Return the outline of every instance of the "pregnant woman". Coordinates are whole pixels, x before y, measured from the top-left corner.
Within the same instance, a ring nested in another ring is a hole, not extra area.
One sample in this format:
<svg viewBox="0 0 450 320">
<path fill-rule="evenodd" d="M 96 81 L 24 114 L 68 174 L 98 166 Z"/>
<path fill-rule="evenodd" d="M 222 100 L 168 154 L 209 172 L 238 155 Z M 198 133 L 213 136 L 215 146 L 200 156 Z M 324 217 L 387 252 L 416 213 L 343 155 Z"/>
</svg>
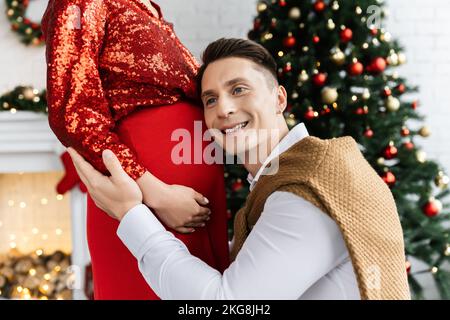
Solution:
<svg viewBox="0 0 450 320">
<path fill-rule="evenodd" d="M 190 252 L 220 271 L 225 270 L 229 264 L 225 195 L 222 166 L 217 164 L 175 164 L 171 158 L 172 150 L 180 142 L 171 140 L 172 133 L 178 129 L 188 130 L 194 138 L 194 121 L 203 121 L 202 107 L 197 103 L 195 77 L 199 64 L 175 35 L 171 24 L 164 20 L 159 6 L 148 0 L 50 0 L 42 22 L 46 42 L 48 106 L 50 126 L 60 141 L 67 147 L 72 146 L 98 170 L 107 173 L 101 158 L 103 149 L 111 149 L 118 157 L 125 171 L 136 181 L 143 192 L 145 204 L 155 210 L 160 220 L 175 233 L 177 237 L 186 244 Z M 139 272 L 137 262 L 115 234 L 119 223 L 99 209 L 88 194 L 87 238 L 92 261 L 95 299 L 158 299 Z M 203 142 L 204 149 L 208 142 Z"/>
</svg>

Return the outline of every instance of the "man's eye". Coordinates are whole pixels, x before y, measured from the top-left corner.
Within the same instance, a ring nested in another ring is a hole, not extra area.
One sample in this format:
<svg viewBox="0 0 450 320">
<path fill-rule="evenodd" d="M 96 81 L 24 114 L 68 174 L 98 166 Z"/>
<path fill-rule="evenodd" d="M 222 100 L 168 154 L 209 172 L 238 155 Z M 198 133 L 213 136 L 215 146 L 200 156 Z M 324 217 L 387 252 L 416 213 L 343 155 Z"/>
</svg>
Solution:
<svg viewBox="0 0 450 320">
<path fill-rule="evenodd" d="M 210 104 L 215 102 L 216 99 L 214 98 L 210 98 L 206 100 L 205 105 L 210 105 Z"/>
<path fill-rule="evenodd" d="M 245 88 L 241 87 L 236 87 L 235 89 L 234 87 L 233 94 L 239 94 L 245 91 Z"/>
</svg>

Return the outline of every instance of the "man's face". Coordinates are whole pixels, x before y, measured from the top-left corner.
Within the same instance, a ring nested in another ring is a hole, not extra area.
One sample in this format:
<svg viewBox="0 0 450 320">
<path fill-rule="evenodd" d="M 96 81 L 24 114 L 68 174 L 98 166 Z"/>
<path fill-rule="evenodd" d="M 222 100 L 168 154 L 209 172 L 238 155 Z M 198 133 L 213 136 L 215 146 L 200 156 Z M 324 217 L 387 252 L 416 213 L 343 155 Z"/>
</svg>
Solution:
<svg viewBox="0 0 450 320">
<path fill-rule="evenodd" d="M 216 142 L 230 154 L 241 154 L 246 151 L 253 150 L 260 144 L 267 143 L 267 136 L 279 129 L 280 121 L 284 121 L 282 113 L 286 105 L 286 92 L 283 87 L 277 85 L 270 73 L 252 61 L 244 58 L 231 57 L 219 60 L 210 64 L 205 71 L 202 80 L 202 99 L 206 124 L 213 134 Z"/>
</svg>

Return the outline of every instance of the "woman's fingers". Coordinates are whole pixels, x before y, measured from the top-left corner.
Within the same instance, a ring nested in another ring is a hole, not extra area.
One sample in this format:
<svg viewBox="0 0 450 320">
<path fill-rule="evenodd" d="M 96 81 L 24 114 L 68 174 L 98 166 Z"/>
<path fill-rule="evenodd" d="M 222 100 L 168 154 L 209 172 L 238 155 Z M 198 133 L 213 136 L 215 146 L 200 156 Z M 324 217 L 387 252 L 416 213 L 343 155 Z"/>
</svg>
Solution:
<svg viewBox="0 0 450 320">
<path fill-rule="evenodd" d="M 191 221 L 188 223 L 200 223 L 204 222 L 203 223 L 209 220 L 210 219 L 209 215 L 200 215 L 193 217 Z"/>
<path fill-rule="evenodd" d="M 191 227 L 178 227 L 174 229 L 176 230 L 174 231 L 176 231 L 183 234 L 189 234 L 195 231 L 195 229 Z"/>
<path fill-rule="evenodd" d="M 200 207 L 198 213 L 197 212 L 196 216 L 210 215 L 211 214 L 211 210 L 209 208 L 205 207 Z"/>
<path fill-rule="evenodd" d="M 191 222 L 187 224 L 183 227 L 192 228 L 196 228 L 205 227 L 206 223 L 204 222 Z"/>
</svg>

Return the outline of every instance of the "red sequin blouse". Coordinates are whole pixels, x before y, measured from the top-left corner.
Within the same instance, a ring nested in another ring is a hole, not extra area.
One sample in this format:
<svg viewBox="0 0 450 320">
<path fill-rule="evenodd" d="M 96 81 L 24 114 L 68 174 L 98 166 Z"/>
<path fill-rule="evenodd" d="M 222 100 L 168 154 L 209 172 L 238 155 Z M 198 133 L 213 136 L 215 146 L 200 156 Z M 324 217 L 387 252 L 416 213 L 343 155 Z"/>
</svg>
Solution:
<svg viewBox="0 0 450 320">
<path fill-rule="evenodd" d="M 182 45 L 174 32 L 172 25 L 164 20 L 159 6 L 153 3 L 159 14 L 159 18 L 153 15 L 150 9 L 139 0 L 50 0 L 42 20 L 43 31 L 46 39 L 47 81 L 47 95 L 50 126 L 63 145 L 73 147 L 97 169 L 106 172 L 101 156 L 103 149 L 111 149 L 118 157 L 125 171 L 134 179 L 139 178 L 146 170 L 137 160 L 132 151 L 121 142 L 114 130 L 115 122 L 139 107 L 172 104 L 184 97 L 195 98 L 196 90 L 194 78 L 199 66 L 192 54 Z"/>
</svg>

